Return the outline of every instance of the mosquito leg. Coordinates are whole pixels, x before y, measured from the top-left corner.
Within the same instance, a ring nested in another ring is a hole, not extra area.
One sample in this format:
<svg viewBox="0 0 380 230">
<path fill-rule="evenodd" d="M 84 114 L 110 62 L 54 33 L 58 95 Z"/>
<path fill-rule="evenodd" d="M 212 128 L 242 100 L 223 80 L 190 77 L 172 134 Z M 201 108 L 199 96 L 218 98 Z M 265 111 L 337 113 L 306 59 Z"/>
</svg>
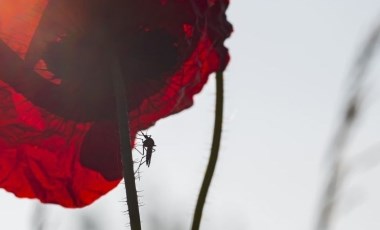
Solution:
<svg viewBox="0 0 380 230">
<path fill-rule="evenodd" d="M 144 153 L 140 153 L 142 152 L 136 148 L 135 149 L 140 155 L 145 156 L 145 154 Z"/>
<path fill-rule="evenodd" d="M 137 172 L 138 176 L 140 174 L 139 171 L 140 167 L 146 162 L 144 161 L 143 161 L 145 157 L 146 156 L 142 157 L 136 170 L 135 171 L 135 175 Z"/>
</svg>

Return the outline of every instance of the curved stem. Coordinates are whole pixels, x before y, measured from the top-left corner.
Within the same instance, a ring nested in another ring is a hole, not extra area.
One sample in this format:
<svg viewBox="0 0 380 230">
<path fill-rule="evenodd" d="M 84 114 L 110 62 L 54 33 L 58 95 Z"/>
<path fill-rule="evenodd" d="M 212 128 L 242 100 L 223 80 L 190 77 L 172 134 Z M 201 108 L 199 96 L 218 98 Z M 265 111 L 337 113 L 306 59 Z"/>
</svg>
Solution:
<svg viewBox="0 0 380 230">
<path fill-rule="evenodd" d="M 192 230 L 199 230 L 203 209 L 212 178 L 214 173 L 219 151 L 222 130 L 223 112 L 223 73 L 219 71 L 216 75 L 216 105 L 215 118 L 213 140 L 209 161 L 201 188 L 198 198 L 193 220 L 192 226 Z"/>
<path fill-rule="evenodd" d="M 122 158 L 123 174 L 125 187 L 127 199 L 127 203 L 130 221 L 130 225 L 132 230 L 141 230 L 140 216 L 139 212 L 137 192 L 136 189 L 133 165 L 132 150 L 129 123 L 126 92 L 125 85 L 122 75 L 120 64 L 118 58 L 113 58 L 112 69 L 112 75 L 116 102 L 118 123 L 119 131 L 121 160 Z"/>
</svg>

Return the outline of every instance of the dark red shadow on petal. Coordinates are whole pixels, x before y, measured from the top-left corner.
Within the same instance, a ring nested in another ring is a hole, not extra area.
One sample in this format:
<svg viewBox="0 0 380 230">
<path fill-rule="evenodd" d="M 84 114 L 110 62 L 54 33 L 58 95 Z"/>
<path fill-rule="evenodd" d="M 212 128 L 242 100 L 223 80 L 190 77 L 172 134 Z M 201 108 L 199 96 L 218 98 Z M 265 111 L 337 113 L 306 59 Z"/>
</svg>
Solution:
<svg viewBox="0 0 380 230">
<path fill-rule="evenodd" d="M 80 153 L 80 161 L 83 166 L 87 167 L 96 171 L 100 173 L 108 180 L 122 179 L 122 167 L 120 155 L 120 150 L 118 130 L 116 123 L 106 122 L 97 122 L 91 127 L 83 141 Z"/>
<path fill-rule="evenodd" d="M 114 99 L 110 75 L 110 55 L 119 56 L 126 83 L 130 111 L 138 108 L 142 101 L 157 93 L 166 86 L 168 80 L 190 55 L 195 48 L 203 31 L 199 30 L 189 35 L 189 28 L 199 28 L 203 21 L 196 21 L 189 1 L 179 2 L 171 1 L 163 5 L 158 1 L 146 1 L 136 2 L 115 0 L 111 2 L 82 0 L 76 1 L 67 1 L 62 0 L 49 2 L 26 55 L 25 63 L 15 57 L 9 58 L 3 56 L 15 56 L 6 51 L 0 59 L 7 59 L 17 63 L 17 69 L 28 69 L 23 72 L 14 73 L 12 67 L 2 66 L 4 74 L 14 79 L 10 81 L 4 80 L 34 103 L 50 112 L 67 119 L 82 121 L 115 120 Z M 42 60 L 46 64 L 47 70 L 54 78 L 59 79 L 60 84 L 54 85 L 48 81 L 38 84 L 38 88 L 29 87 L 29 83 L 39 77 L 45 78 L 29 71 Z M 35 90 L 40 92 L 29 92 L 25 90 Z M 21 80 L 21 75 L 28 75 Z M 52 95 L 47 97 L 39 94 Z"/>
</svg>

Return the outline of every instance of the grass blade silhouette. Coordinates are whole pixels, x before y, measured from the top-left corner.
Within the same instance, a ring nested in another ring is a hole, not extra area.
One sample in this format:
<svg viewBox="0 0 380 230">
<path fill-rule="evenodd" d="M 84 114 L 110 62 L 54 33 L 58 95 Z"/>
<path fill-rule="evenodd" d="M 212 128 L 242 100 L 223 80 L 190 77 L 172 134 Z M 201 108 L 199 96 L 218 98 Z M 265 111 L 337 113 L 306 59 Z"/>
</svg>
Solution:
<svg viewBox="0 0 380 230">
<path fill-rule="evenodd" d="M 377 51 L 380 43 L 380 23 L 369 37 L 357 59 L 349 76 L 351 83 L 345 104 L 344 103 L 345 108 L 341 123 L 337 130 L 327 155 L 329 163 L 326 185 L 323 192 L 320 205 L 321 205 L 318 215 L 315 230 L 330 230 L 332 227 L 332 222 L 337 204 L 338 195 L 341 189 L 341 185 L 344 179 L 343 160 L 344 162 L 344 149 L 348 143 L 348 139 L 352 132 L 352 128 L 355 124 L 361 111 L 361 104 L 367 90 L 363 86 L 367 77 L 367 73 L 372 64 L 371 62 Z"/>
</svg>

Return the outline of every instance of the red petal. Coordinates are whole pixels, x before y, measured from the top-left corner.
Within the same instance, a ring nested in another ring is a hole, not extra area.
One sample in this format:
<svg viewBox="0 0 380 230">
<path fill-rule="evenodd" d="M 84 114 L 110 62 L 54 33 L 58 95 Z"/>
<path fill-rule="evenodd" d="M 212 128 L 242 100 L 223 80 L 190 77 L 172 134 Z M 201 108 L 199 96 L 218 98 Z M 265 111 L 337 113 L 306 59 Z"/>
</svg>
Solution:
<svg viewBox="0 0 380 230">
<path fill-rule="evenodd" d="M 38 198 L 43 202 L 60 204 L 67 207 L 80 207 L 89 204 L 118 184 L 119 180 L 107 181 L 100 173 L 82 166 L 80 162 L 80 146 L 92 124 L 78 123 L 67 121 L 47 113 L 27 101 L 22 95 L 17 93 L 10 87 L 1 82 L 0 97 L 1 104 L 0 145 L 0 158 L 1 164 L 0 185 L 20 197 Z"/>
</svg>

